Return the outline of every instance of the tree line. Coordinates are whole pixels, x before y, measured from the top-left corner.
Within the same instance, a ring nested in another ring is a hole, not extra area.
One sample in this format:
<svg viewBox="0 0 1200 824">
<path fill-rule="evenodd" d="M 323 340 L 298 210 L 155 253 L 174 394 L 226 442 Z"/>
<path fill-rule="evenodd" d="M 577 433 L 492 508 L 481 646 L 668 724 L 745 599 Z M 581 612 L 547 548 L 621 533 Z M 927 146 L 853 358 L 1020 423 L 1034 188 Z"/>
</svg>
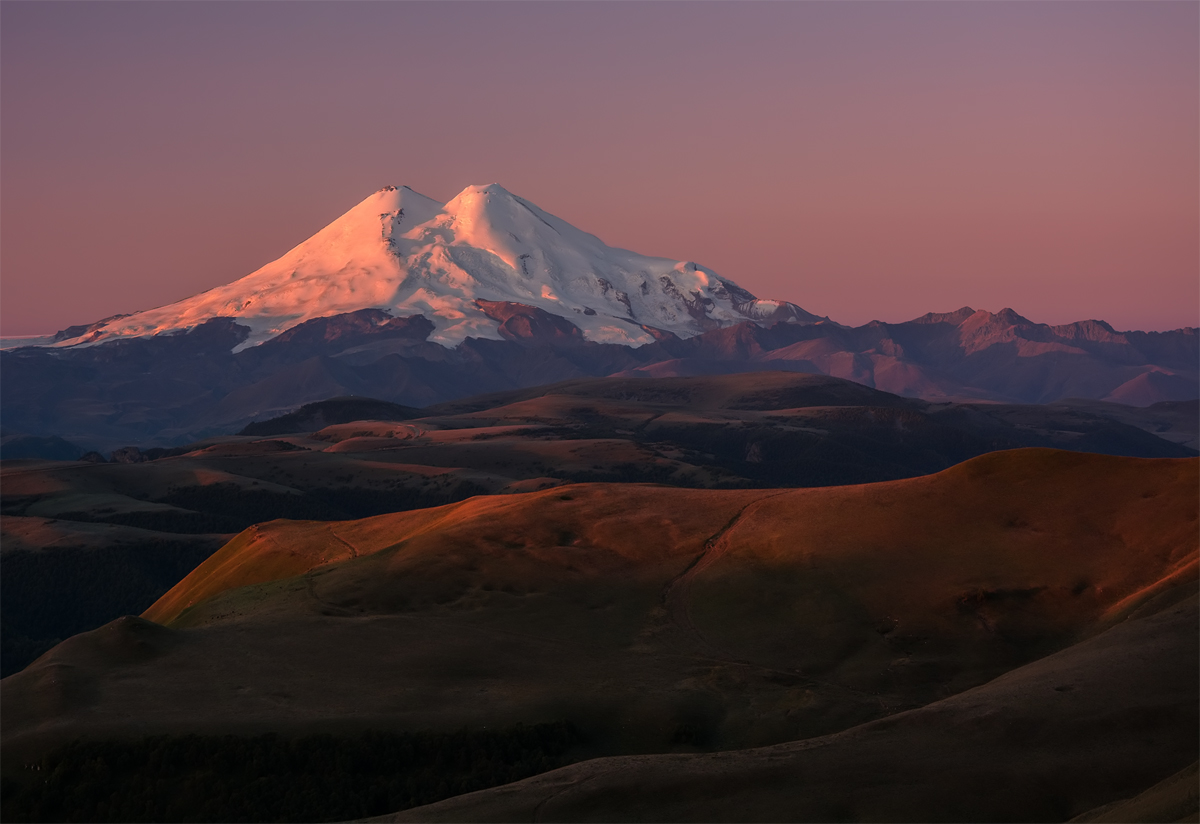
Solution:
<svg viewBox="0 0 1200 824">
<path fill-rule="evenodd" d="M 17 772 L 4 775 L 0 806 L 7 822 L 313 822 L 345 820 L 379 815 L 518 780 L 568 764 L 579 751 L 582 736 L 567 722 L 556 722 L 496 730 L 478 729 L 445 733 L 368 731 L 357 735 L 316 734 L 292 739 L 273 734 L 254 736 L 157 736 L 134 740 L 76 741 Z"/>
</svg>

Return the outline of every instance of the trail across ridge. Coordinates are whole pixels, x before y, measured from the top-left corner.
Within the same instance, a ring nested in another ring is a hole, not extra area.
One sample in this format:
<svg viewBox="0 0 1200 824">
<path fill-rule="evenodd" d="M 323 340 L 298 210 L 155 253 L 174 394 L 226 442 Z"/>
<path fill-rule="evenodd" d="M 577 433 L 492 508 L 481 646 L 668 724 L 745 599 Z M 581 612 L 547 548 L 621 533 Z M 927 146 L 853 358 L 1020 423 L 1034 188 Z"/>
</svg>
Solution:
<svg viewBox="0 0 1200 824">
<path fill-rule="evenodd" d="M 781 670 L 739 657 L 719 647 L 707 638 L 695 624 L 690 611 L 690 594 L 692 585 L 697 576 L 720 560 L 730 549 L 729 533 L 758 507 L 771 499 L 795 491 L 785 488 L 746 504 L 719 530 L 706 540 L 701 552 L 686 569 L 668 583 L 663 592 L 662 601 L 669 621 L 692 637 L 714 662 L 734 664 L 803 680 L 813 685 L 877 699 L 886 712 L 887 708 L 878 695 L 834 682 L 814 678 L 798 670 Z"/>
<path fill-rule="evenodd" d="M 728 533 L 749 514 L 752 509 L 771 499 L 792 490 L 782 490 L 760 498 L 745 505 L 719 530 L 706 540 L 700 553 L 685 570 L 669 582 L 663 592 L 662 601 L 671 622 L 695 638 L 702 646 L 711 650 L 716 649 L 695 625 L 690 612 L 689 599 L 692 583 L 698 575 L 718 561 L 729 550 Z"/>
<path fill-rule="evenodd" d="M 329 535 L 346 547 L 349 550 L 351 558 L 357 558 L 359 554 L 358 548 L 337 534 L 332 525 L 327 530 Z"/>
</svg>

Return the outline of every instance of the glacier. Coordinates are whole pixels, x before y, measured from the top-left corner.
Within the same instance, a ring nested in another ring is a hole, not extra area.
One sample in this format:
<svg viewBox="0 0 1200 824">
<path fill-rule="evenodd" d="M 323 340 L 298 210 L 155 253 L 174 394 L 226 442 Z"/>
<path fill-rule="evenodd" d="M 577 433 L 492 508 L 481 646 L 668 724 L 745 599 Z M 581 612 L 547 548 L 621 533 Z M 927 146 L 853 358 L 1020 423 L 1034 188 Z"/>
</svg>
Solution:
<svg viewBox="0 0 1200 824">
<path fill-rule="evenodd" d="M 91 346 L 118 339 L 185 332 L 213 318 L 230 318 L 251 331 L 237 350 L 255 346 L 309 320 L 374 308 L 399 318 L 423 315 L 435 325 L 428 340 L 452 348 L 468 338 L 502 339 L 498 321 L 484 309 L 491 302 L 519 303 L 568 319 L 588 341 L 638 347 L 656 341 L 664 330 L 683 339 L 743 322 L 807 324 L 830 321 L 783 301 L 761 300 L 732 281 L 695 262 L 648 256 L 611 246 L 495 184 L 468 187 L 444 204 L 404 186 L 384 186 L 283 256 L 240 279 L 168 305 L 108 319 L 60 333 L 55 340 L 22 344 L 62 347 Z"/>
</svg>

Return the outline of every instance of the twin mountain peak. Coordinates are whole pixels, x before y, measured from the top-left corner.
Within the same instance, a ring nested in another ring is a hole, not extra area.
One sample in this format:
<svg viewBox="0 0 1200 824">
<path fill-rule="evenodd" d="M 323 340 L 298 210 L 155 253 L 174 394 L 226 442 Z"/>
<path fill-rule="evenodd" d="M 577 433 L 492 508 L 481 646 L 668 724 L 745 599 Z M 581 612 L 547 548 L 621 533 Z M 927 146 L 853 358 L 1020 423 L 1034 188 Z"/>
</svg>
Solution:
<svg viewBox="0 0 1200 824">
<path fill-rule="evenodd" d="M 545 320 L 567 319 L 571 333 L 595 342 L 640 346 L 655 341 L 664 330 L 682 338 L 749 321 L 765 324 L 830 322 L 789 303 L 761 299 L 697 263 L 646 256 L 610 246 L 496 184 L 468 187 L 445 204 L 404 187 L 385 186 L 278 259 L 241 279 L 169 305 L 60 332 L 53 346 L 76 346 L 187 330 L 216 317 L 232 318 L 251 332 L 238 348 L 253 346 L 309 320 L 368 309 L 380 310 L 398 318 L 422 315 L 434 324 L 429 340 L 451 348 L 469 337 L 501 339 L 504 319 L 518 304 Z"/>
</svg>

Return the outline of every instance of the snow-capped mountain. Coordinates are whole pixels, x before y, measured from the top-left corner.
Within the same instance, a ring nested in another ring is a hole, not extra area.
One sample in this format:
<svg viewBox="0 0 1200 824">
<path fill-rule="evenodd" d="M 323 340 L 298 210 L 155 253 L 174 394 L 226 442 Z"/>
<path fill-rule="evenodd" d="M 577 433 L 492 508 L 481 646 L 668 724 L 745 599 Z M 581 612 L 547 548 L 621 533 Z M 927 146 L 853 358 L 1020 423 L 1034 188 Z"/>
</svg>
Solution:
<svg viewBox="0 0 1200 824">
<path fill-rule="evenodd" d="M 499 339 L 501 335 L 495 311 L 485 312 L 488 302 L 522 303 L 571 320 L 587 340 L 638 346 L 656 340 L 651 330 L 665 330 L 684 338 L 745 321 L 807 323 L 825 320 L 787 302 L 760 300 L 731 281 L 696 263 L 647 256 L 611 247 L 495 184 L 468 187 L 445 205 L 405 187 L 384 187 L 280 258 L 241 279 L 169 305 L 109 319 L 59 335 L 55 347 L 87 345 L 125 337 L 140 337 L 187 330 L 215 317 L 233 318 L 252 332 L 239 348 L 254 346 L 306 321 L 366 309 L 381 309 L 399 318 L 422 314 L 435 324 L 429 339 L 451 348 L 469 337 Z"/>
</svg>

